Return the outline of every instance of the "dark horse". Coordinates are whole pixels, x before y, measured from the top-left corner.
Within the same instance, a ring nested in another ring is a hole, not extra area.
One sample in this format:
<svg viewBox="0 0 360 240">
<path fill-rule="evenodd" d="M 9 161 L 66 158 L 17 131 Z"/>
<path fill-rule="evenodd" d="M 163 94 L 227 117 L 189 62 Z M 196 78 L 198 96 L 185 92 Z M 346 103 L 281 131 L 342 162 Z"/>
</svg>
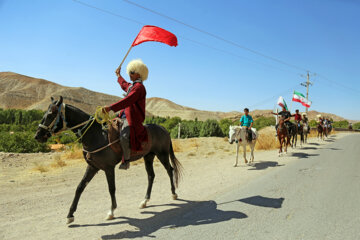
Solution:
<svg viewBox="0 0 360 240">
<path fill-rule="evenodd" d="M 328 135 L 326 135 L 327 128 L 324 127 L 324 123 L 323 125 L 322 122 L 318 124 L 317 127 L 317 135 L 318 139 L 320 139 L 324 140 L 324 137 Z"/>
<path fill-rule="evenodd" d="M 111 208 L 107 218 L 109 220 L 114 218 L 114 211 L 117 206 L 115 195 L 115 174 L 114 167 L 121 161 L 121 156 L 117 155 L 110 147 L 105 147 L 109 144 L 107 131 L 103 129 L 103 126 L 95 121 L 92 121 L 92 117 L 79 109 L 70 105 L 63 104 L 63 99 L 61 96 L 59 101 L 55 101 L 51 98 L 52 102 L 44 116 L 34 138 L 40 142 L 46 142 L 51 135 L 66 130 L 71 130 L 79 137 L 84 149 L 83 155 L 88 165 L 85 173 L 76 190 L 75 195 L 68 214 L 67 219 L 68 224 L 74 221 L 74 212 L 76 211 L 79 199 L 86 186 L 100 169 L 105 171 L 111 198 Z M 154 158 L 156 155 L 167 171 L 170 178 L 171 190 L 173 199 L 177 199 L 177 195 L 174 188 L 177 187 L 181 172 L 182 167 L 179 161 L 175 157 L 170 136 L 166 129 L 160 126 L 154 124 L 146 125 L 149 130 L 152 139 L 150 151 L 139 158 L 143 157 L 145 161 L 145 166 L 148 176 L 148 185 L 145 197 L 140 206 L 142 209 L 150 199 L 153 182 L 155 177 L 153 166 Z M 88 159 L 86 152 L 94 151 L 99 149 L 103 150 L 91 154 L 91 159 Z M 171 160 L 170 164 L 169 156 Z"/>
<path fill-rule="evenodd" d="M 291 122 L 289 122 L 284 124 L 288 125 L 287 126 L 288 132 L 289 134 L 291 147 L 294 148 L 294 145 L 296 148 L 297 139 L 297 135 L 298 133 L 297 128 L 295 124 Z"/>
<path fill-rule="evenodd" d="M 285 151 L 285 154 L 287 154 L 287 147 L 290 143 L 290 137 L 288 133 L 288 131 L 285 125 L 285 122 L 283 118 L 280 118 L 279 123 L 277 130 L 277 135 L 279 142 L 280 143 L 278 156 L 280 156 L 283 151 L 282 148 L 284 144 Z"/>
<path fill-rule="evenodd" d="M 296 125 L 295 124 L 296 129 L 296 133 L 297 133 L 294 138 L 295 138 L 295 142 L 293 143 L 295 148 L 296 148 L 298 135 L 300 135 L 300 147 L 302 147 L 302 145 L 304 142 L 304 129 L 303 124 L 295 122 L 297 123 L 295 123 Z"/>
</svg>

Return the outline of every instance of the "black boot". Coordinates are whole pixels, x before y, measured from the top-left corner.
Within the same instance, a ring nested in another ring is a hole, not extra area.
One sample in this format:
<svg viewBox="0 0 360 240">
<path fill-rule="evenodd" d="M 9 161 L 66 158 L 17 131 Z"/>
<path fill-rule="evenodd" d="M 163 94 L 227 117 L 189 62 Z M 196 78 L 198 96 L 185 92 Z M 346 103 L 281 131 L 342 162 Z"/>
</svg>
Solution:
<svg viewBox="0 0 360 240">
<path fill-rule="evenodd" d="M 129 169 L 130 165 L 130 160 L 126 160 L 123 162 L 121 162 L 120 166 L 119 164 L 119 169 L 125 170 Z"/>
</svg>

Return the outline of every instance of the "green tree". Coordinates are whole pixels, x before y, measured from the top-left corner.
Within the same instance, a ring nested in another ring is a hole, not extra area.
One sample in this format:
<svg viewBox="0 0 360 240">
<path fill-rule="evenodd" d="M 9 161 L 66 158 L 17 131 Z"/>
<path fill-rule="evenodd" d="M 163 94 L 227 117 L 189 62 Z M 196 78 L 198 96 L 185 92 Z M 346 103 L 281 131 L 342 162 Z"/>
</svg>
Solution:
<svg viewBox="0 0 360 240">
<path fill-rule="evenodd" d="M 253 123 L 254 128 L 258 129 L 257 130 L 257 131 L 265 127 L 270 126 L 274 126 L 276 125 L 276 121 L 274 117 L 262 117 L 264 116 L 260 117 L 254 120 L 254 125 Z"/>
<path fill-rule="evenodd" d="M 228 135 L 229 131 L 229 128 L 232 124 L 233 126 L 233 121 L 229 119 L 224 118 L 226 119 L 221 119 L 219 122 L 220 127 L 224 136 Z"/>
<path fill-rule="evenodd" d="M 317 123 L 318 124 L 316 120 L 312 120 L 309 122 L 309 126 L 312 127 L 317 127 Z"/>
<path fill-rule="evenodd" d="M 50 150 L 49 146 L 46 144 L 37 142 L 34 138 L 34 133 L 30 132 L 16 132 L 12 134 L 5 132 L 1 132 L 0 135 L 0 151 L 7 152 L 25 153 L 40 152 L 49 152 Z"/>
<path fill-rule="evenodd" d="M 346 120 L 344 120 L 340 121 L 333 122 L 333 124 L 332 124 L 334 128 L 348 128 L 349 124 L 350 123 Z"/>
<path fill-rule="evenodd" d="M 358 123 L 353 124 L 353 129 L 359 130 L 360 128 L 360 122 L 356 122 Z"/>
<path fill-rule="evenodd" d="M 225 136 L 224 135 L 221 128 L 220 127 L 219 123 L 215 120 L 206 120 L 202 125 L 200 131 L 200 137 L 210 137 L 214 136 L 219 137 Z"/>
</svg>

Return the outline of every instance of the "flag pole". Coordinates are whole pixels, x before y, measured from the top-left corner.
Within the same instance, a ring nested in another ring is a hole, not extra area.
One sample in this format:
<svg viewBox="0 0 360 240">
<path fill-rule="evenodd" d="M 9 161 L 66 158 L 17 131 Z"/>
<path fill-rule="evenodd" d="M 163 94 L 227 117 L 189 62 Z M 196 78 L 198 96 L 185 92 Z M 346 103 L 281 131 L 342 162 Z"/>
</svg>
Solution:
<svg viewBox="0 0 360 240">
<path fill-rule="evenodd" d="M 127 57 L 133 46 L 131 45 L 129 49 L 121 62 L 118 68 L 119 69 L 121 69 L 121 67 Z"/>
</svg>

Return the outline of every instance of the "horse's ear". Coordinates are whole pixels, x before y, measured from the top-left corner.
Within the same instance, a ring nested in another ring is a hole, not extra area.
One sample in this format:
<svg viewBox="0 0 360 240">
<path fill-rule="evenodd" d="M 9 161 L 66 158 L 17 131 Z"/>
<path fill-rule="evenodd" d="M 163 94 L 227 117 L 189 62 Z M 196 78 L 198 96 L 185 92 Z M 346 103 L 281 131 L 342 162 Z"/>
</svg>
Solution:
<svg viewBox="0 0 360 240">
<path fill-rule="evenodd" d="M 51 101 L 54 102 L 54 99 L 51 95 Z"/>
<path fill-rule="evenodd" d="M 58 102 L 57 101 L 57 106 L 60 106 L 63 102 L 63 97 L 61 95 L 60 98 Z"/>
</svg>

